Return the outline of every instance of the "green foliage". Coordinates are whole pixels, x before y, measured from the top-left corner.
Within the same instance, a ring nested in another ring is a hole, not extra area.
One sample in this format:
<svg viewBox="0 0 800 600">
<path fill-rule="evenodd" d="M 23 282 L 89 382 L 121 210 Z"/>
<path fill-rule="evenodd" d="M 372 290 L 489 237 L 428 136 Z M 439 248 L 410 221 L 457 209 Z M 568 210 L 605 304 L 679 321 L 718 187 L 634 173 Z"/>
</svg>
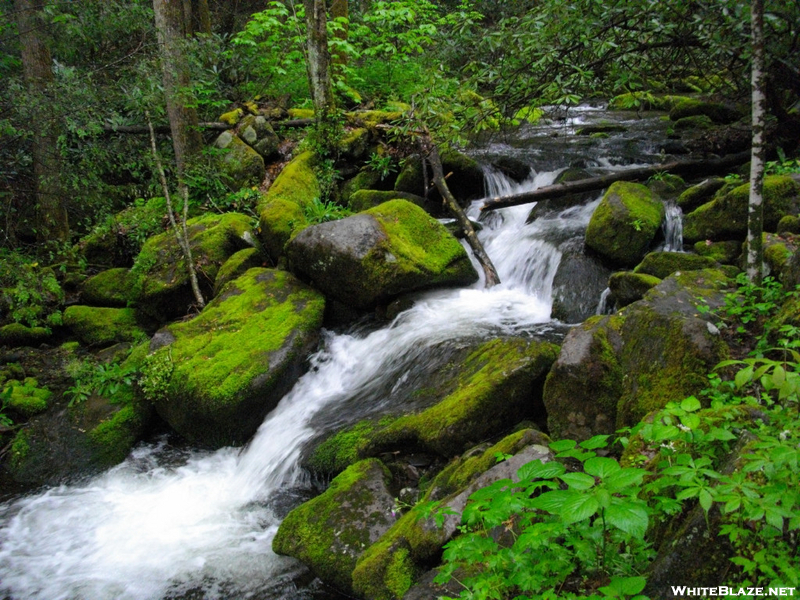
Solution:
<svg viewBox="0 0 800 600">
<path fill-rule="evenodd" d="M 352 214 L 350 210 L 332 201 L 326 201 L 315 198 L 304 210 L 304 214 L 306 219 L 309 224 L 314 224 L 337 220 L 344 218 Z"/>
<path fill-rule="evenodd" d="M 518 469 L 519 484 L 504 479 L 473 493 L 461 516 L 461 534 L 445 545 L 444 564 L 436 580 L 444 584 L 459 573 L 463 599 L 598 598 L 638 598 L 646 583 L 643 574 L 654 554 L 647 541 L 649 525 L 684 514 L 688 507 L 699 505 L 709 521 L 712 508 L 719 507 L 718 534 L 727 537 L 736 553 L 727 580 L 737 585 L 799 586 L 800 582 L 800 550 L 795 539 L 800 528 L 800 450 L 797 433 L 800 429 L 800 329 L 787 325 L 779 330 L 784 336 L 775 347 L 759 349 L 756 357 L 721 362 L 716 369 L 725 374 L 738 367 L 729 380 L 713 372 L 701 399 L 692 396 L 666 406 L 619 439 L 626 449 L 624 464 L 605 454 L 609 436 L 597 436 L 582 443 L 563 439 L 550 445 L 556 459 L 551 462 L 534 461 Z M 723 312 L 728 320 L 745 319 L 752 326 L 788 297 L 770 283 L 758 290 L 743 281 L 738 292 L 730 294 Z M 731 456 L 736 459 L 734 470 L 724 468 Z M 440 525 L 446 511 L 435 515 Z M 646 463 L 646 468 L 626 465 Z"/>
<path fill-rule="evenodd" d="M 398 166 L 396 165 L 392 156 L 388 154 L 384 154 L 382 155 L 376 152 L 373 152 L 367 162 L 367 166 L 373 171 L 379 174 L 382 181 L 390 175 L 398 171 Z"/>
<path fill-rule="evenodd" d="M 791 159 L 787 158 L 782 148 L 778 148 L 778 161 L 768 161 L 765 166 L 765 174 L 786 175 L 800 173 L 800 158 Z"/>
<path fill-rule="evenodd" d="M 132 386 L 139 371 L 133 366 L 118 362 L 106 363 L 97 363 L 91 360 L 81 361 L 77 360 L 67 366 L 67 372 L 73 378 L 74 384 L 65 390 L 64 394 L 69 400 L 70 407 L 83 402 L 94 394 L 109 398 L 115 395 L 125 386 Z"/>
<path fill-rule="evenodd" d="M 17 252 L 0 249 L 0 320 L 23 324 L 29 327 L 44 326 L 48 327 L 60 325 L 62 320 L 61 307 L 65 299 L 65 295 L 52 269 L 43 267 L 35 260 Z"/>
<path fill-rule="evenodd" d="M 171 351 L 156 353 L 147 356 L 142 363 L 138 383 L 145 397 L 152 402 L 164 398 L 167 392 L 170 379 L 174 369 L 174 364 L 172 360 Z"/>
<path fill-rule="evenodd" d="M 11 387 L 7 387 L 0 390 L 0 426 L 5 427 L 9 427 L 13 425 L 13 421 L 6 413 L 7 408 L 13 391 Z"/>
</svg>

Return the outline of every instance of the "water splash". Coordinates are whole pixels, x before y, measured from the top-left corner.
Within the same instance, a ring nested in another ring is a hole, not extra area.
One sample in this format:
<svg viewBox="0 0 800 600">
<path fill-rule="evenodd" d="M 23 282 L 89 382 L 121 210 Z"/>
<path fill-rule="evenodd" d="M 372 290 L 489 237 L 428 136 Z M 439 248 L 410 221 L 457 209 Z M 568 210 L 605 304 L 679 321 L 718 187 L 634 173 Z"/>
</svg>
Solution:
<svg viewBox="0 0 800 600">
<path fill-rule="evenodd" d="M 683 252 L 683 228 L 682 211 L 675 201 L 668 201 L 664 203 L 665 211 L 665 218 L 662 224 L 662 230 L 664 237 L 663 251 Z"/>
</svg>

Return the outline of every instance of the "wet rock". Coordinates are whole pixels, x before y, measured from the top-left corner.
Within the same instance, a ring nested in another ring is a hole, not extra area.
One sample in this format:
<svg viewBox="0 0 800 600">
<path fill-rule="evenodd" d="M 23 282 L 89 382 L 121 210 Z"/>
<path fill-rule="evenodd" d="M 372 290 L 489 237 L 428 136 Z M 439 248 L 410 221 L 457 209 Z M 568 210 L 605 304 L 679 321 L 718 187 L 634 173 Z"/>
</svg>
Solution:
<svg viewBox="0 0 800 600">
<path fill-rule="evenodd" d="M 212 447 L 244 443 L 255 431 L 268 413 L 294 384 L 302 373 L 306 357 L 315 344 L 322 322 L 325 301 L 318 293 L 298 281 L 290 274 L 282 271 L 254 268 L 225 286 L 220 294 L 195 319 L 166 326 L 163 343 L 144 360 L 140 385 L 163 419 L 188 440 Z"/>
<path fill-rule="evenodd" d="M 634 302 L 642 299 L 647 292 L 661 282 L 661 278 L 656 277 L 648 274 L 627 271 L 614 273 L 609 279 L 609 288 L 614 299 L 615 304 L 620 308 L 624 307 Z"/>
<path fill-rule="evenodd" d="M 358 560 L 366 549 L 378 540 L 395 523 L 394 508 L 394 499 L 388 488 L 390 480 L 389 472 L 378 459 L 368 459 L 355 464 L 336 477 L 324 493 L 292 510 L 282 522 L 273 540 L 273 549 L 276 553 L 295 557 L 311 568 L 313 572 L 325 582 L 348 594 L 352 592 L 352 573 Z"/>
<path fill-rule="evenodd" d="M 720 178 L 710 178 L 685 190 L 678 198 L 677 203 L 684 212 L 692 211 L 712 198 L 716 192 L 722 188 L 726 183 L 724 179 Z"/>
<path fill-rule="evenodd" d="M 307 279 L 327 296 L 360 309 L 368 309 L 407 292 L 440 286 L 470 284 L 478 277 L 461 244 L 450 235 L 442 225 L 427 215 L 423 210 L 404 200 L 394 200 L 354 216 L 305 228 L 286 246 L 290 268 L 302 278 Z"/>
<path fill-rule="evenodd" d="M 665 213 L 663 205 L 652 197 L 651 192 L 643 185 L 626 182 L 615 182 L 608 190 L 592 216 L 586 232 L 586 245 L 615 266 L 634 267 L 643 256 L 658 232 Z"/>
<path fill-rule="evenodd" d="M 611 271 L 596 258 L 584 254 L 584 237 L 577 237 L 561 245 L 562 257 L 553 280 L 553 298 L 552 317 L 567 323 L 578 323 L 595 314 L 600 296 L 605 288 Z"/>
</svg>

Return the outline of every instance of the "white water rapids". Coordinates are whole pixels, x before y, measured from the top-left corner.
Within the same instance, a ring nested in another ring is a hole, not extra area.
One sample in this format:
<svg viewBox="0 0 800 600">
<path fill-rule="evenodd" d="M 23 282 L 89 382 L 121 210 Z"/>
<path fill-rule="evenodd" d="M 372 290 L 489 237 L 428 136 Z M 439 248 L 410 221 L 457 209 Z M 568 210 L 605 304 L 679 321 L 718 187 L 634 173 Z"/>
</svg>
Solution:
<svg viewBox="0 0 800 600">
<path fill-rule="evenodd" d="M 410 368 L 421 350 L 446 340 L 524 333 L 549 320 L 553 277 L 561 256 L 557 249 L 543 238 L 553 229 L 584 229 L 597 202 L 525 225 L 530 206 L 506 209 L 489 218 L 480 236 L 504 283 L 488 291 L 480 283 L 469 289 L 438 291 L 424 295 L 386 327 L 365 335 L 325 333 L 324 349 L 311 358 L 312 367 L 267 418 L 246 449 L 227 448 L 214 452 L 189 451 L 178 458 L 160 443 L 138 447 L 124 463 L 85 483 L 50 489 L 0 506 L 0 593 L 14 599 L 154 600 L 192 592 L 192 598 L 274 597 L 263 592 L 296 570 L 296 562 L 272 554 L 271 542 L 279 522 L 268 501 L 276 492 L 290 488 L 302 475 L 297 463 L 304 444 L 316 434 L 310 420 L 324 408 L 330 409 L 376 384 L 398 378 Z M 532 177 L 524 186 L 530 188 L 551 183 L 555 172 Z M 489 177 L 491 195 L 514 190 L 497 188 L 499 177 Z"/>
</svg>

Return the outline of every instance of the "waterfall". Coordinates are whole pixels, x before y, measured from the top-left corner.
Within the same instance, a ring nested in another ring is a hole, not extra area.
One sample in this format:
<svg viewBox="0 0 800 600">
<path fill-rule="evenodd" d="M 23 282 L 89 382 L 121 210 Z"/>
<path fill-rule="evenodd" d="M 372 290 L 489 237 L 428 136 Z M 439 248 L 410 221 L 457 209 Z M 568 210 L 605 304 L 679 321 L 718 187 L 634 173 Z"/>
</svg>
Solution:
<svg viewBox="0 0 800 600">
<path fill-rule="evenodd" d="M 598 315 L 604 315 L 609 314 L 613 311 L 614 305 L 611 295 L 611 290 L 607 287 L 602 292 L 599 300 L 595 314 Z"/>
<path fill-rule="evenodd" d="M 368 399 L 357 404 L 379 412 L 385 390 L 411 371 L 426 349 L 445 341 L 527 333 L 549 321 L 553 278 L 561 254 L 551 240 L 584 229 L 597 202 L 525 224 L 530 206 L 503 209 L 486 221 L 480 236 L 501 277 L 502 284 L 486 291 L 479 282 L 472 288 L 431 292 L 419 297 L 413 307 L 399 315 L 389 326 L 367 333 L 324 334 L 323 349 L 311 358 L 311 368 L 268 416 L 252 440 L 244 449 L 224 448 L 215 452 L 179 451 L 162 442 L 139 446 L 124 463 L 86 482 L 54 488 L 0 505 L 0 591 L 15 599 L 68 600 L 153 600 L 185 594 L 205 598 L 286 597 L 279 592 L 269 596 L 269 587 L 284 584 L 299 567 L 295 560 L 273 555 L 270 544 L 280 521 L 274 498 L 303 479 L 298 459 L 305 444 L 320 432 L 320 411 L 334 413 L 352 397 Z M 534 187 L 551 183 L 557 173 L 534 174 L 520 186 Z M 502 186 L 514 191 L 497 173 L 486 175 L 492 195 Z M 480 202 L 470 208 L 470 216 L 476 219 Z M 338 425 L 334 416 L 323 427 Z"/>
<path fill-rule="evenodd" d="M 664 203 L 665 211 L 665 219 L 662 225 L 662 229 L 664 237 L 663 251 L 683 252 L 683 236 L 682 211 L 675 201 L 668 201 Z"/>
</svg>

